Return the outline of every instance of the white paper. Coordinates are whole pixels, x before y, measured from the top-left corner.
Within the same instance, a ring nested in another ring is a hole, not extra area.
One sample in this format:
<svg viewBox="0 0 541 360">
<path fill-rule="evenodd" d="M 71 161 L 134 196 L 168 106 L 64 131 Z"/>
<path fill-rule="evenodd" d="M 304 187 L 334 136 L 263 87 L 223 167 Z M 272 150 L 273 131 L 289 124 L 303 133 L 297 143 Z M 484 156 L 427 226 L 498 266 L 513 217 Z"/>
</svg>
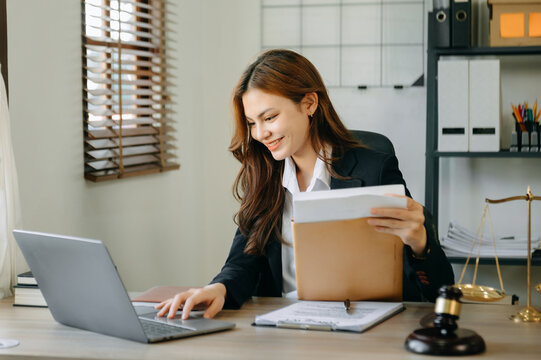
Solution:
<svg viewBox="0 0 541 360">
<path fill-rule="evenodd" d="M 403 198 L 399 198 L 383 195 L 389 193 L 401 195 L 405 195 L 405 187 L 400 183 L 399 185 L 388 185 L 369 187 L 362 187 L 298 193 L 293 195 L 293 218 L 296 223 L 316 222 L 352 219 L 375 216 L 370 214 L 370 208 L 406 208 L 407 204 L 407 199 Z"/>
<path fill-rule="evenodd" d="M 403 309 L 402 303 L 396 302 L 369 302 L 365 301 L 355 302 L 351 302 L 350 310 L 346 311 L 344 303 L 340 302 L 304 301 L 299 302 L 263 315 L 256 316 L 255 321 L 255 325 L 270 325 L 274 326 L 307 329 L 330 330 L 342 330 L 360 332 L 382 321 L 395 314 Z"/>
<path fill-rule="evenodd" d="M 466 256 L 470 254 L 475 257 L 479 252 L 479 256 L 483 258 L 494 258 L 494 247 L 491 236 L 485 232 L 481 239 L 480 250 L 478 242 L 472 250 L 472 246 L 478 237 L 477 234 L 456 223 L 451 221 L 449 225 L 448 233 L 442 240 L 441 244 L 447 256 Z M 503 258 L 527 258 L 527 235 L 504 235 L 494 234 L 494 239 L 497 256 Z M 541 240 L 539 234 L 532 234 L 531 243 L 531 253 L 541 246 Z"/>
</svg>

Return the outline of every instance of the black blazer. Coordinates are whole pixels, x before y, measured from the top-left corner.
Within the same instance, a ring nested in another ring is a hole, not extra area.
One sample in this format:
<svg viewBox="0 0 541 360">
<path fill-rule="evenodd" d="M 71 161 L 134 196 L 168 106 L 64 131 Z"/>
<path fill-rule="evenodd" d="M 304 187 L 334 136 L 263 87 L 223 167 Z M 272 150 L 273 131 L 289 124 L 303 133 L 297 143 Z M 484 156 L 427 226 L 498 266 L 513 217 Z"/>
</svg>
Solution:
<svg viewBox="0 0 541 360">
<path fill-rule="evenodd" d="M 223 283 L 227 290 L 225 308 L 238 308 L 248 299 L 252 296 L 265 296 L 282 297 L 282 277 L 281 244 L 277 238 L 270 239 L 266 247 L 266 255 L 262 256 L 246 255 L 244 251 L 247 240 L 237 229 L 227 260 L 221 271 L 210 283 Z M 436 226 L 430 213 L 424 209 L 428 254 L 424 260 L 414 259 L 410 246 L 404 246 L 403 301 L 435 301 L 439 287 L 443 285 L 450 285 L 454 283 L 454 274 L 451 266 L 440 246 Z M 357 148 L 348 151 L 341 159 L 333 164 L 333 168 L 340 176 L 350 178 L 346 180 L 331 178 L 331 189 L 396 184 L 406 184 L 398 167 L 398 160 L 394 155 L 381 153 L 365 148 Z M 406 187 L 406 195 L 411 196 L 409 192 Z"/>
</svg>

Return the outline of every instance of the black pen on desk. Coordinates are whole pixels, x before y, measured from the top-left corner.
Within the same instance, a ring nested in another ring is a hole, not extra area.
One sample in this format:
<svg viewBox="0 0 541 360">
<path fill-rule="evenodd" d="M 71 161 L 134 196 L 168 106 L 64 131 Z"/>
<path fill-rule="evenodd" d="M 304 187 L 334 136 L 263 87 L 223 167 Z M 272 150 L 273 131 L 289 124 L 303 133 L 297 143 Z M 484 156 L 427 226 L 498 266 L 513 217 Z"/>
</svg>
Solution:
<svg viewBox="0 0 541 360">
<path fill-rule="evenodd" d="M 344 307 L 347 313 L 348 311 L 349 313 L 350 307 L 351 309 L 351 304 L 349 299 L 346 299 L 344 302 Z"/>
</svg>

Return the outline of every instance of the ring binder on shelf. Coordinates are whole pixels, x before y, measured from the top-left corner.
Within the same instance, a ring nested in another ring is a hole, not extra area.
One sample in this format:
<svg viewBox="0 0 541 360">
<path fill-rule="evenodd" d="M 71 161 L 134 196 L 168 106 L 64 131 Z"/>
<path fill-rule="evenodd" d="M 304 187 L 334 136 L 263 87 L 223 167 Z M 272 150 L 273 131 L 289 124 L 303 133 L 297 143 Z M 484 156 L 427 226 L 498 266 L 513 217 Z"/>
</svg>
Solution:
<svg viewBox="0 0 541 360">
<path fill-rule="evenodd" d="M 471 0 L 451 0 L 451 47 L 458 48 L 470 47 L 471 41 Z"/>
<path fill-rule="evenodd" d="M 430 21 L 433 25 L 433 46 L 441 48 L 450 47 L 451 24 L 450 13 L 450 5 L 449 0 L 433 0 L 433 12 L 429 14 L 431 15 Z"/>
</svg>

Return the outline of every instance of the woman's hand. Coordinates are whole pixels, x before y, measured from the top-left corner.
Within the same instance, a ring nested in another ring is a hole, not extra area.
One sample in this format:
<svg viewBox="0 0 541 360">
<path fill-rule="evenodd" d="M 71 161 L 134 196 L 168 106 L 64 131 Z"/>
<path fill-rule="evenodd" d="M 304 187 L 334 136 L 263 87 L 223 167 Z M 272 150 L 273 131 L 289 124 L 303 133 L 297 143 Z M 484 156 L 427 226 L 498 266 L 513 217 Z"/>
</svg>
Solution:
<svg viewBox="0 0 541 360">
<path fill-rule="evenodd" d="M 160 316 L 164 316 L 168 312 L 167 318 L 173 319 L 179 307 L 183 304 L 182 319 L 188 319 L 190 313 L 195 305 L 203 303 L 207 306 L 207 308 L 203 316 L 206 318 L 213 318 L 223 307 L 225 302 L 226 290 L 226 286 L 220 283 L 216 283 L 202 287 L 204 288 L 193 289 L 177 294 L 174 297 L 162 302 L 154 307 L 157 309 L 161 309 L 157 315 Z"/>
<path fill-rule="evenodd" d="M 379 217 L 367 219 L 368 224 L 374 226 L 376 231 L 393 234 L 399 236 L 404 244 L 410 246 L 415 256 L 422 257 L 426 249 L 427 241 L 426 230 L 424 226 L 425 218 L 423 212 L 423 206 L 407 196 L 391 194 L 386 195 L 407 199 L 407 205 L 406 209 L 390 208 L 371 208 L 371 214 Z"/>
</svg>

